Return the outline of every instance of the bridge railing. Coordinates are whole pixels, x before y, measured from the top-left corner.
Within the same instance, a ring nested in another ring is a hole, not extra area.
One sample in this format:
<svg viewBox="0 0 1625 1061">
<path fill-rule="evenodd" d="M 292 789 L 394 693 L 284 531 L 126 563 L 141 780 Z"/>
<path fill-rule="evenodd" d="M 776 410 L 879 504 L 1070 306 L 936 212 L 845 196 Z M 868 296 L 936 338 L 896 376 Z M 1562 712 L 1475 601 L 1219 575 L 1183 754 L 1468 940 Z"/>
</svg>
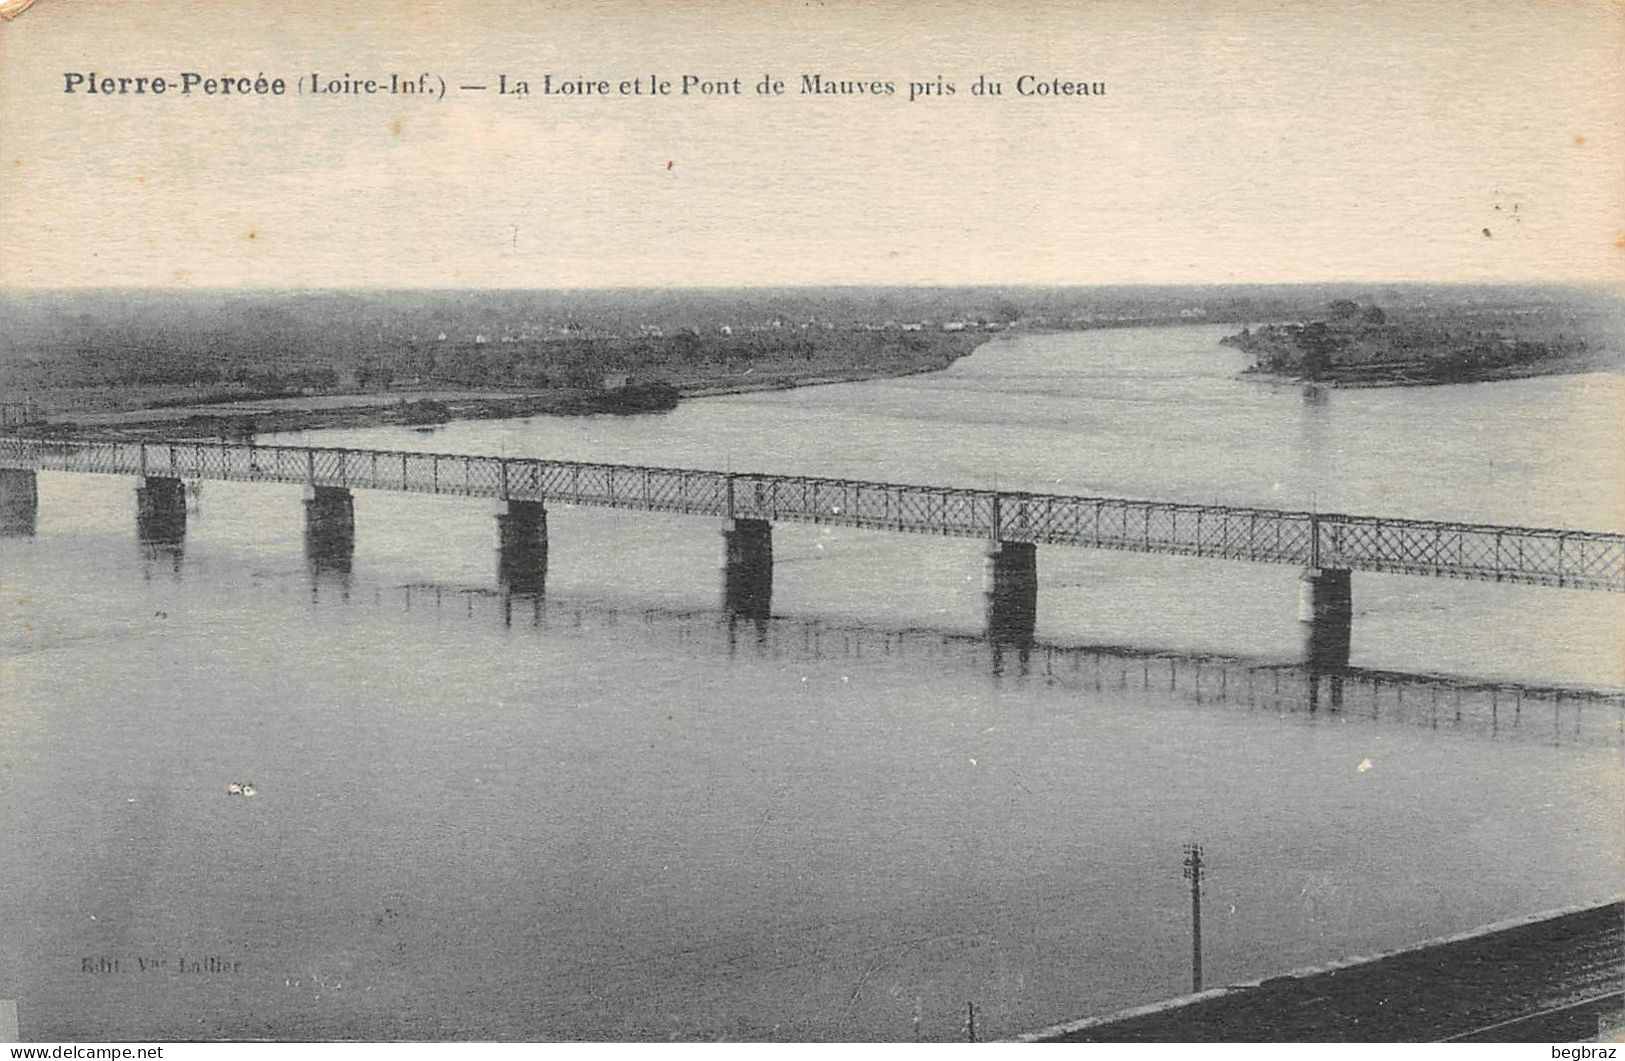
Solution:
<svg viewBox="0 0 1625 1061">
<path fill-rule="evenodd" d="M 1625 535 L 1591 532 L 1416 521 L 1340 515 L 1317 516 L 1318 537 L 1316 566 L 1482 580 L 1519 582 L 1560 587 L 1625 591 Z"/>
<path fill-rule="evenodd" d="M 1423 575 L 1625 592 L 1625 534 L 1426 521 L 1103 497 L 1004 492 L 853 480 L 456 454 L 205 442 L 143 442 L 0 437 L 0 466 L 95 473 L 267 482 L 541 501 L 700 515 L 835 525 L 880 530 Z"/>
<path fill-rule="evenodd" d="M 1306 564 L 1311 558 L 1312 516 L 1306 513 L 1237 507 L 1198 505 L 1099 497 L 1011 494 L 1000 497 L 999 536 L 1005 540 L 1260 561 Z"/>
<path fill-rule="evenodd" d="M 740 474 L 732 476 L 732 516 L 829 524 L 868 529 L 962 537 L 991 537 L 997 496 L 984 491 L 826 478 Z"/>
</svg>

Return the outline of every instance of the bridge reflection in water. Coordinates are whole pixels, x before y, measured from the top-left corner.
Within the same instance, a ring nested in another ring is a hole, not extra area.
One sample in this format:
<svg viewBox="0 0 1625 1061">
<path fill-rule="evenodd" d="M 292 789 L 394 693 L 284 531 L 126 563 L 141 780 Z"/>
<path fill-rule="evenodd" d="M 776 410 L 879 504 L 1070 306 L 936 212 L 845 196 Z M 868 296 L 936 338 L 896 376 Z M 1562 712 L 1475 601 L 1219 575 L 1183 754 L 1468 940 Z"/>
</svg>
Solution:
<svg viewBox="0 0 1625 1061">
<path fill-rule="evenodd" d="M 549 599 L 540 594 L 423 583 L 376 588 L 356 594 L 346 581 L 336 603 L 463 619 L 522 629 L 634 628 L 640 635 L 673 640 L 692 650 L 729 658 L 744 656 L 788 662 L 891 659 L 961 667 L 1006 680 L 1037 680 L 1093 692 L 1285 714 L 1304 714 L 1332 719 L 1452 730 L 1482 738 L 1625 747 L 1625 690 L 1479 680 L 1463 677 L 1351 668 L 1330 672 L 1306 663 L 1187 653 L 1113 645 L 1070 645 L 1036 642 L 1015 648 L 985 636 L 918 629 L 892 629 L 798 617 L 752 618 L 725 611 L 619 606 L 598 601 Z M 336 597 L 317 593 L 311 598 L 319 606 L 333 606 Z"/>
</svg>

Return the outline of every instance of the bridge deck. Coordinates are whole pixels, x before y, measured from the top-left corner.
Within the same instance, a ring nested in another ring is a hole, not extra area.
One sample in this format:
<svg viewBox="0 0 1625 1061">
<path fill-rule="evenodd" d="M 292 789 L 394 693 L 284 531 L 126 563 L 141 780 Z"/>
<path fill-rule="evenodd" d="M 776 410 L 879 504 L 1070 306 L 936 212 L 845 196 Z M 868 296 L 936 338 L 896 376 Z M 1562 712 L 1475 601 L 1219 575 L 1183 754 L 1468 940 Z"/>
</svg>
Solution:
<svg viewBox="0 0 1625 1061">
<path fill-rule="evenodd" d="M 91 473 L 296 484 L 536 501 L 721 517 L 752 518 L 892 531 L 1335 568 L 1625 592 L 1625 534 L 1446 522 L 1093 496 L 1058 495 L 824 478 L 583 462 L 402 451 L 220 443 L 51 440 L 9 437 L 0 439 L 0 467 Z"/>
</svg>

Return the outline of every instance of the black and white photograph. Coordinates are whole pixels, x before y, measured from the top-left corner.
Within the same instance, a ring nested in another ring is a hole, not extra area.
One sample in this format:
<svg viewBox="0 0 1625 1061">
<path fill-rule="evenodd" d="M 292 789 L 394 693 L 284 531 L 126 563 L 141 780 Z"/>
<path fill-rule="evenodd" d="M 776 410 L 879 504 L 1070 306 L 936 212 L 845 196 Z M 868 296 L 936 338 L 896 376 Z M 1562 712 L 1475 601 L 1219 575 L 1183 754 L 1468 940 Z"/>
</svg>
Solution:
<svg viewBox="0 0 1625 1061">
<path fill-rule="evenodd" d="M 1625 1037 L 1625 6 L 1615 0 L 878 1 L 6 0 L 0 7 L 0 1030 L 9 1057 L 182 1057 L 191 1043 L 1537 1043 L 1556 1058 L 1607 1057 Z"/>
</svg>

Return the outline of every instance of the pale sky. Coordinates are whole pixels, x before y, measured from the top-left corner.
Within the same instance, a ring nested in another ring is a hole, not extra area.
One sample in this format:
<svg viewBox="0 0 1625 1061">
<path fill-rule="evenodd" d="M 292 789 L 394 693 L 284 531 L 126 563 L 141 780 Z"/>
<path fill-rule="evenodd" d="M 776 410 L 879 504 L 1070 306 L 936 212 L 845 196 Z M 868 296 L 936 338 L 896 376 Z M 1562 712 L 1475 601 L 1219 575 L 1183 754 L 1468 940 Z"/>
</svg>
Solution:
<svg viewBox="0 0 1625 1061">
<path fill-rule="evenodd" d="M 1169 0 L 987 4 L 824 0 L 649 3 L 385 0 L 354 4 L 309 0 L 44 0 L 0 30 L 0 286 L 541 287 L 845 284 L 1061 284 L 1326 281 L 1625 281 L 1625 5 L 1584 0 L 1173 3 Z M 493 90 L 499 73 L 539 88 L 541 78 L 740 77 L 744 98 L 502 99 Z M 67 95 L 64 73 L 176 77 L 184 71 L 287 78 L 285 98 Z M 448 97 L 298 97 L 293 82 L 311 74 L 445 78 Z M 894 81 L 899 95 L 882 99 L 800 96 L 801 74 Z M 1104 97 L 1018 99 L 1012 85 L 1021 74 L 1107 84 Z M 906 102 L 908 81 L 954 82 L 954 97 Z M 752 86 L 767 72 L 787 82 L 783 98 L 757 97 Z M 978 74 L 1004 82 L 1001 98 L 969 95 Z"/>
</svg>

